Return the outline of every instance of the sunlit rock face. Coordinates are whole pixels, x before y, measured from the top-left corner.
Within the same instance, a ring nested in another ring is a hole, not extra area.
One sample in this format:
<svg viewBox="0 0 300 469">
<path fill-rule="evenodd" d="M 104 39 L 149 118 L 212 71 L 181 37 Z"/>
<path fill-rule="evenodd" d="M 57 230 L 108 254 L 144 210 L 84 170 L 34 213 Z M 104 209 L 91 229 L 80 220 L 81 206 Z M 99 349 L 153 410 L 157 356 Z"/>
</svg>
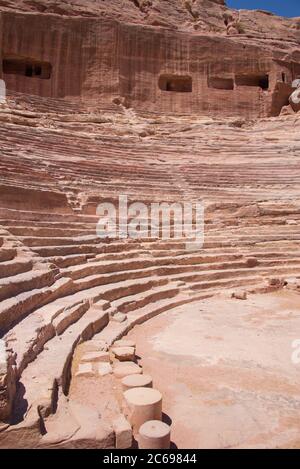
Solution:
<svg viewBox="0 0 300 469">
<path fill-rule="evenodd" d="M 198 115 L 259 117 L 279 115 L 282 107 L 288 104 L 291 82 L 300 75 L 299 57 L 300 23 L 298 19 L 286 19 L 259 11 L 237 11 L 228 9 L 223 1 L 213 2 L 208 0 L 136 1 L 127 0 L 127 9 L 121 1 L 86 2 L 80 1 L 51 5 L 41 0 L 30 4 L 20 1 L 15 8 L 8 6 L 2 8 L 1 18 L 2 32 L 1 38 L 2 74 L 9 89 L 33 94 L 44 97 L 63 98 L 71 102 L 80 102 L 96 107 L 102 106 L 111 107 L 115 97 L 123 100 L 126 105 L 140 111 Z"/>
</svg>

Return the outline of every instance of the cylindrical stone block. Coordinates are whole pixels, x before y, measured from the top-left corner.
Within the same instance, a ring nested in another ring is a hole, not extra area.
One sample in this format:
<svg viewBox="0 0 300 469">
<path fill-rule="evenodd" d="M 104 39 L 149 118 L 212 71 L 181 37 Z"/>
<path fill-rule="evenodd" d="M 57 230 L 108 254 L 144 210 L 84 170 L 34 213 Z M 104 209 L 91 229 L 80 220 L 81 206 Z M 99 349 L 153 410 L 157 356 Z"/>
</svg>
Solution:
<svg viewBox="0 0 300 469">
<path fill-rule="evenodd" d="M 139 429 L 138 445 L 140 449 L 170 449 L 170 434 L 171 430 L 169 426 L 161 421 L 157 420 L 146 421 Z"/>
<path fill-rule="evenodd" d="M 132 375 L 126 376 L 122 379 L 122 383 L 123 391 L 134 388 L 139 387 L 147 387 L 152 388 L 152 378 L 150 375 L 144 374 L 140 374 L 138 375 Z"/>
<path fill-rule="evenodd" d="M 132 426 L 135 433 L 138 432 L 141 425 L 149 420 L 161 420 L 162 414 L 162 395 L 158 390 L 150 388 L 142 387 L 134 388 L 128 390 L 123 393 L 127 406 L 128 414 L 128 418 Z"/>
</svg>

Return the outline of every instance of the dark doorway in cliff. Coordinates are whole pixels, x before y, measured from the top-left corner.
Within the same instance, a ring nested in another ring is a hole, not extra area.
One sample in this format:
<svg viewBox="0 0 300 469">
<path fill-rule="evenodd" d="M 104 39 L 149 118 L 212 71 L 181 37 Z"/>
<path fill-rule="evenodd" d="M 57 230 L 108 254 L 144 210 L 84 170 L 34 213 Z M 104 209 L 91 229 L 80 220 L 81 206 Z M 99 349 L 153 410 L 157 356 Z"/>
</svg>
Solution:
<svg viewBox="0 0 300 469">
<path fill-rule="evenodd" d="M 226 90 L 233 90 L 234 88 L 234 81 L 232 78 L 214 77 L 208 77 L 208 87 L 210 88 Z"/>
<path fill-rule="evenodd" d="M 258 87 L 264 90 L 270 89 L 269 88 L 269 76 L 266 74 L 263 74 L 259 75 L 236 75 L 235 78 L 235 82 L 237 86 L 245 86 Z"/>
<path fill-rule="evenodd" d="M 158 83 L 159 87 L 162 91 L 173 92 L 192 92 L 192 77 L 185 75 L 178 75 L 167 74 L 163 75 L 160 75 Z"/>
<path fill-rule="evenodd" d="M 19 75 L 27 77 L 45 79 L 50 79 L 52 70 L 51 64 L 47 62 L 41 62 L 34 59 L 30 59 L 21 57 L 9 56 L 5 56 L 3 60 L 3 74 L 10 74 Z"/>
</svg>

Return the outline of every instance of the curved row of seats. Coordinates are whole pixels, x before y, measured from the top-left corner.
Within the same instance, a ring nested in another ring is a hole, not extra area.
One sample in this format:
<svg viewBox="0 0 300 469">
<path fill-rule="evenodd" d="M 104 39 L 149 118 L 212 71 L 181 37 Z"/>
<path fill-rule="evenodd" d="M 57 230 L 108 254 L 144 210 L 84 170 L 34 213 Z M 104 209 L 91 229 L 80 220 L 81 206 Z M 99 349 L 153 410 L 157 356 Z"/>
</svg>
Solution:
<svg viewBox="0 0 300 469">
<path fill-rule="evenodd" d="M 15 359 L 18 384 L 11 424 L 5 431 L 4 444 L 16 430 L 28 431 L 37 443 L 46 427 L 48 414 L 55 412 L 60 393 L 68 393 L 73 352 L 79 342 L 97 335 L 111 343 L 134 325 L 177 305 L 195 301 L 228 290 L 261 288 L 266 280 L 276 277 L 300 276 L 300 220 L 298 184 L 297 139 L 292 131 L 289 137 L 282 132 L 282 142 L 267 140 L 268 126 L 262 130 L 265 146 L 248 130 L 195 123 L 192 130 L 182 130 L 182 125 L 172 120 L 154 125 L 155 134 L 144 139 L 135 134 L 125 136 L 129 123 L 120 116 L 117 124 L 93 125 L 90 134 L 80 128 L 76 130 L 53 111 L 57 123 L 55 128 L 39 121 L 31 127 L 29 116 L 21 123 L 4 123 L 0 130 L 1 147 L 0 152 L 0 245 L 0 332 Z M 201 250 L 186 250 L 186 239 L 99 239 L 96 234 L 97 217 L 94 210 L 101 199 L 117 200 L 119 194 L 127 194 L 131 199 L 150 203 L 154 201 L 193 201 L 204 199 L 206 203 L 205 224 L 205 243 Z M 125 315 L 122 324 L 113 320 L 116 311 Z M 288 138 L 294 142 L 283 155 Z M 245 142 L 243 146 L 236 143 L 240 135 Z"/>
</svg>

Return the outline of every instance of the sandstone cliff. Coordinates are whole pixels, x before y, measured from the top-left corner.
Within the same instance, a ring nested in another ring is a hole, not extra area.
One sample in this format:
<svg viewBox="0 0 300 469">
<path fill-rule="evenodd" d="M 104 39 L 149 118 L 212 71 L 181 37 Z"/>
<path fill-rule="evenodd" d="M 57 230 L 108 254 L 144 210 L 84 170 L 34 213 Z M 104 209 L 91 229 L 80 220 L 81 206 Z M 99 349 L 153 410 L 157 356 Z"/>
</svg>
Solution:
<svg viewBox="0 0 300 469">
<path fill-rule="evenodd" d="M 292 81 L 300 75 L 300 19 L 280 18 L 268 13 L 259 11 L 252 12 L 228 10 L 223 1 L 213 2 L 208 0 L 144 1 L 140 0 L 88 2 L 78 1 L 63 2 L 25 1 L 0 3 L 2 31 L 0 38 L 0 50 L 3 58 L 1 68 L 8 90 L 45 97 L 62 98 L 89 106 L 111 108 L 116 101 L 140 111 L 161 112 L 167 113 L 257 117 L 279 114 L 282 107 L 288 104 Z"/>
</svg>

